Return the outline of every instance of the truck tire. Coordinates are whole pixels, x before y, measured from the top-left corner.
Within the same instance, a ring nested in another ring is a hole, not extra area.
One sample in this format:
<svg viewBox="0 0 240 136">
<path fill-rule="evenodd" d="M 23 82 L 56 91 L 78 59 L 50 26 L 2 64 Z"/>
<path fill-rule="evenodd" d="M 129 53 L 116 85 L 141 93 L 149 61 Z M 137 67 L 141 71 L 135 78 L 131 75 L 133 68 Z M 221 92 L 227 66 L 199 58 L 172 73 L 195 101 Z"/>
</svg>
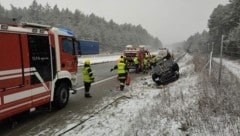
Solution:
<svg viewBox="0 0 240 136">
<path fill-rule="evenodd" d="M 53 107 L 57 109 L 60 109 L 66 106 L 68 102 L 69 98 L 69 89 L 68 85 L 64 83 L 61 83 L 57 85 L 55 89 L 54 96 Z"/>
</svg>

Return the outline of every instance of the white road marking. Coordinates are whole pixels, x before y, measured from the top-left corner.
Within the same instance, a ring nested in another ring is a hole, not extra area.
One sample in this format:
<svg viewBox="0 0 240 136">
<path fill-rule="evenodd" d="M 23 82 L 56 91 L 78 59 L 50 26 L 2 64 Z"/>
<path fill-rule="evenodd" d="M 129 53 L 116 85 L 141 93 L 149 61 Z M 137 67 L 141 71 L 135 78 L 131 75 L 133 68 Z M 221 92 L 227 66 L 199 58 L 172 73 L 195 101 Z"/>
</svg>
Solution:
<svg viewBox="0 0 240 136">
<path fill-rule="evenodd" d="M 112 76 L 108 78 L 95 82 L 91 85 L 94 85 L 99 84 L 108 80 L 110 80 L 117 77 L 117 75 L 113 76 Z M 84 89 L 84 86 L 81 87 L 77 88 L 75 89 L 77 90 Z"/>
</svg>

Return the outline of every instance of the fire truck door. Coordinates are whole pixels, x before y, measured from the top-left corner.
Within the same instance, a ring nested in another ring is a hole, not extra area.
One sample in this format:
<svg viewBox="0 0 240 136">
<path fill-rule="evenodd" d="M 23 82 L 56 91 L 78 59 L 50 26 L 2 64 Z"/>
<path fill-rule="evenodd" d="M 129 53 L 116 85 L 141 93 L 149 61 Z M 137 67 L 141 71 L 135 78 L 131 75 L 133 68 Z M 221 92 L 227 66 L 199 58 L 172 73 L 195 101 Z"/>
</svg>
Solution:
<svg viewBox="0 0 240 136">
<path fill-rule="evenodd" d="M 31 85 L 42 83 L 49 81 L 52 79 L 52 74 L 51 65 L 53 65 L 51 61 L 50 52 L 51 51 L 50 48 L 49 39 L 47 35 L 46 36 L 34 35 L 28 35 L 29 54 L 30 65 L 31 69 Z"/>
<path fill-rule="evenodd" d="M 61 70 L 65 70 L 71 72 L 75 72 L 77 71 L 77 67 L 76 48 L 77 47 L 76 44 L 75 40 L 72 38 L 61 37 L 60 40 L 61 48 L 62 48 L 60 52 L 61 60 Z"/>
</svg>

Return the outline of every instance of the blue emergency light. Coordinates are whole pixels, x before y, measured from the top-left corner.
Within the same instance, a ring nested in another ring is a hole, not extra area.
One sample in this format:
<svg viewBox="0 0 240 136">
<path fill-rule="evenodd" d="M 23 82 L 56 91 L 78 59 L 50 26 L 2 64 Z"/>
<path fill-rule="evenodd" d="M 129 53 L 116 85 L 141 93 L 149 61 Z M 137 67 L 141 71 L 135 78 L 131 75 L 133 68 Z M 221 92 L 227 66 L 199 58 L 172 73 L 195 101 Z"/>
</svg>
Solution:
<svg viewBox="0 0 240 136">
<path fill-rule="evenodd" d="M 63 28 L 59 28 L 59 30 L 63 32 L 69 34 L 67 35 L 72 35 L 73 37 L 74 33 L 69 29 Z"/>
</svg>

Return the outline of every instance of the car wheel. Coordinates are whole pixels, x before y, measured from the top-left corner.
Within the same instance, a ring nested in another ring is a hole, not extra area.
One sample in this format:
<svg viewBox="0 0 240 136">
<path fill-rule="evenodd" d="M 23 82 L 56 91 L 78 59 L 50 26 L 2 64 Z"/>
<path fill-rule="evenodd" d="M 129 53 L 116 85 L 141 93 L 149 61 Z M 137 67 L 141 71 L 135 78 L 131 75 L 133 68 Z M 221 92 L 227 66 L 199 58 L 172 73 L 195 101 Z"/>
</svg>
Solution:
<svg viewBox="0 0 240 136">
<path fill-rule="evenodd" d="M 172 70 L 175 71 L 179 71 L 179 67 L 177 63 L 174 63 L 172 67 Z"/>
</svg>

